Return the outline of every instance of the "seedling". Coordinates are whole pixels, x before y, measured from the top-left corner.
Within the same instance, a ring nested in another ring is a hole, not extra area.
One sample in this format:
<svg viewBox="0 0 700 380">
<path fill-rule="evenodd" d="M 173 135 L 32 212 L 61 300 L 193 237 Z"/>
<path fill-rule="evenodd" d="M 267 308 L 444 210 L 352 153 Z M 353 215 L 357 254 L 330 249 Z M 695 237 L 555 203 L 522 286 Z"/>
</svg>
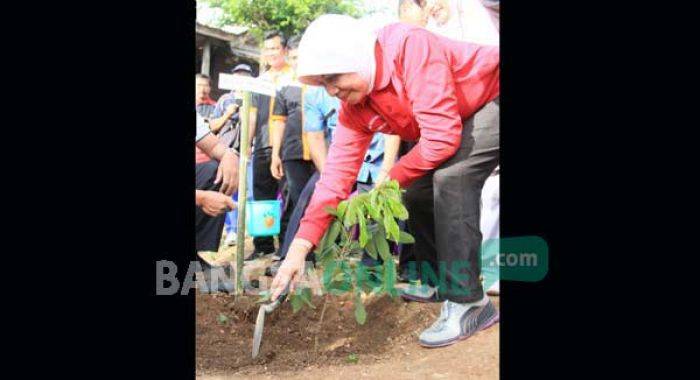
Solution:
<svg viewBox="0 0 700 380">
<path fill-rule="evenodd" d="M 347 362 L 353 364 L 357 364 L 359 360 L 357 354 L 352 353 L 351 355 L 350 353 L 346 359 Z"/>
<path fill-rule="evenodd" d="M 409 214 L 401 200 L 402 191 L 395 179 L 384 183 L 369 192 L 360 194 L 339 203 L 337 208 L 326 208 L 327 212 L 335 217 L 315 251 L 317 262 L 324 269 L 322 285 L 325 291 L 333 295 L 339 295 L 350 291 L 353 295 L 354 313 L 357 323 L 364 324 L 367 316 L 361 296 L 371 294 L 380 295 L 386 293 L 393 297 L 398 294 L 394 286 L 396 278 L 396 266 L 389 247 L 389 241 L 405 244 L 413 243 L 414 239 L 410 234 L 401 231 L 396 220 L 408 220 Z M 295 313 L 305 304 L 313 307 L 310 301 L 311 292 L 306 290 L 289 295 Z M 383 264 L 373 267 L 366 267 L 358 261 L 365 250 L 375 260 L 381 258 Z M 355 228 L 360 231 L 356 235 Z"/>
</svg>

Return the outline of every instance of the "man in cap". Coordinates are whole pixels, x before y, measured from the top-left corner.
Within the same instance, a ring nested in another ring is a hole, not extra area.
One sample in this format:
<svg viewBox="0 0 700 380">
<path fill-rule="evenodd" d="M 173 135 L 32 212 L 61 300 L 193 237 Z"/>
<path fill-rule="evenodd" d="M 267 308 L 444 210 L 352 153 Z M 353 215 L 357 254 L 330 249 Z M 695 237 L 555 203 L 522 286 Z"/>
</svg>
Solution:
<svg viewBox="0 0 700 380">
<path fill-rule="evenodd" d="M 210 123 L 210 127 L 213 133 L 217 134 L 223 145 L 239 150 L 240 144 L 240 119 L 239 110 L 242 105 L 242 94 L 236 90 L 231 90 L 230 92 L 221 96 L 214 109 Z M 229 224 L 227 224 L 227 232 L 224 243 L 230 245 L 236 244 L 235 221 L 233 217 L 236 211 L 229 213 Z M 235 75 L 252 76 L 252 69 L 250 65 L 242 63 L 237 65 L 232 69 L 231 73 Z M 237 194 L 234 194 L 234 199 L 237 199 Z"/>
<path fill-rule="evenodd" d="M 229 121 L 228 125 L 235 125 L 238 118 L 238 110 L 241 105 L 241 96 L 234 89 L 228 93 L 222 96 L 218 101 L 212 113 L 212 119 L 210 122 L 210 127 L 213 133 L 218 133 Z M 252 68 L 247 64 L 242 63 L 234 67 L 231 74 L 248 76 L 252 76 Z"/>
</svg>

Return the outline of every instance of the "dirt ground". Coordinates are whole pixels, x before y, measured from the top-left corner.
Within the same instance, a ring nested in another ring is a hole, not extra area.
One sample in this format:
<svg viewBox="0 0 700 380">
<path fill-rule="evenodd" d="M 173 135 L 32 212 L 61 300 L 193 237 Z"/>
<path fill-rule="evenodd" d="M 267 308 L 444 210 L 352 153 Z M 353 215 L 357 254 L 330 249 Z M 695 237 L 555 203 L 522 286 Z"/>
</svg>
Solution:
<svg viewBox="0 0 700 380">
<path fill-rule="evenodd" d="M 396 379 L 499 379 L 499 323 L 466 340 L 444 348 L 426 349 L 417 344 L 418 334 L 430 325 L 439 314 L 440 305 L 409 302 L 384 296 L 366 299 L 367 319 L 366 325 L 358 325 L 354 319 L 352 303 L 342 297 L 329 295 L 313 297 L 314 310 L 306 307 L 294 315 L 288 301 L 265 318 L 265 327 L 259 356 L 255 359 L 251 358 L 253 332 L 259 306 L 256 296 L 210 295 L 196 294 L 196 366 L 198 379 L 209 380 L 248 378 L 323 379 L 387 378 Z M 499 307 L 499 297 L 492 297 L 494 304 Z"/>
</svg>

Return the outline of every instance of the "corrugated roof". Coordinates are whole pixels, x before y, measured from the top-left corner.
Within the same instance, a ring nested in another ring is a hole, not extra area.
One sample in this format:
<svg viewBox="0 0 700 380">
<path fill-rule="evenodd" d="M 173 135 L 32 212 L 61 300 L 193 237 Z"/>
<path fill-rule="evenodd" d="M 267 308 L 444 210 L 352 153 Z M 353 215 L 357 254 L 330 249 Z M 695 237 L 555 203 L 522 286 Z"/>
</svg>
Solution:
<svg viewBox="0 0 700 380">
<path fill-rule="evenodd" d="M 198 22 L 196 24 L 196 33 L 212 38 L 227 42 L 230 47 L 232 52 L 236 55 L 256 60 L 260 57 L 260 50 L 256 45 L 252 44 L 249 38 L 247 38 L 247 28 L 241 32 L 239 28 L 239 34 L 236 34 L 214 27 L 202 24 Z"/>
</svg>

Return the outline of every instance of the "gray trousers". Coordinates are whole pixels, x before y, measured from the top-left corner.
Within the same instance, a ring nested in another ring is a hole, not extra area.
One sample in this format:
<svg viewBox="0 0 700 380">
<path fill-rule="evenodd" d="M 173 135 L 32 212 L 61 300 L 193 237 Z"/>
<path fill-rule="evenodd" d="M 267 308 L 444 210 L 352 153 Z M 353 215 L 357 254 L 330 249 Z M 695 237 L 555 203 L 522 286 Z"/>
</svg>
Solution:
<svg viewBox="0 0 700 380">
<path fill-rule="evenodd" d="M 499 97 L 481 108 L 472 118 L 464 120 L 461 144 L 455 155 L 436 169 L 428 173 L 411 184 L 404 195 L 404 200 L 409 212 L 408 226 L 416 241 L 411 250 L 415 256 L 415 264 L 409 263 L 409 268 L 416 268 L 420 274 L 422 282 L 438 287 L 438 299 L 462 303 L 476 301 L 482 298 L 484 293 L 480 280 L 481 269 L 480 248 L 482 240 L 480 229 L 480 205 L 481 191 L 485 181 L 499 162 Z"/>
</svg>

